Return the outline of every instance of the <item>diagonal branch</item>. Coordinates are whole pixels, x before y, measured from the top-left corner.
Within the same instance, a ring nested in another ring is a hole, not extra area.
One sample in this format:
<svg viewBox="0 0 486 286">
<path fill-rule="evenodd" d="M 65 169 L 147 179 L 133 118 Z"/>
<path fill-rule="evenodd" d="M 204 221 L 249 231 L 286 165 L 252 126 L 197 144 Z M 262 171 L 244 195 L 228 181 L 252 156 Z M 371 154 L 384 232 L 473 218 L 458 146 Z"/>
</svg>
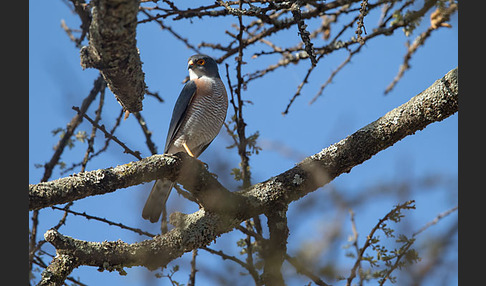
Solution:
<svg viewBox="0 0 486 286">
<path fill-rule="evenodd" d="M 89 29 L 89 46 L 82 47 L 80 51 L 81 59 L 81 66 L 84 68 L 96 68 L 100 70 L 109 87 L 125 111 L 134 112 L 142 110 L 142 101 L 144 97 L 146 87 L 139 53 L 136 44 L 137 13 L 138 13 L 140 1 L 118 0 L 96 0 L 91 2 L 93 6 L 92 11 L 92 20 Z"/>
<path fill-rule="evenodd" d="M 134 151 L 129 148 L 122 142 L 116 137 L 108 132 L 104 126 L 105 125 L 100 125 L 94 120 L 84 113 L 81 113 L 80 109 L 78 107 L 74 106 L 71 108 L 76 111 L 76 112 L 87 120 L 92 124 L 94 128 L 99 130 L 105 134 L 105 137 L 109 138 L 114 141 L 118 144 L 123 148 L 124 148 L 124 153 L 130 154 L 140 160 L 142 158 L 139 151 Z"/>
<path fill-rule="evenodd" d="M 101 74 L 95 81 L 92 89 L 87 97 L 83 101 L 79 113 L 75 116 L 72 119 L 67 125 L 65 133 L 55 147 L 55 151 L 49 162 L 44 165 L 44 174 L 40 182 L 46 182 L 51 177 L 53 169 L 57 165 L 66 146 L 69 140 L 74 133 L 75 130 L 82 121 L 82 114 L 85 114 L 91 104 L 99 93 L 103 91 L 105 84 Z M 30 234 L 29 243 L 30 250 L 29 253 L 29 270 L 31 270 L 34 256 L 38 248 L 35 242 L 37 233 L 38 217 L 39 213 L 36 209 L 32 215 L 32 226 Z"/>
<path fill-rule="evenodd" d="M 45 171 L 42 179 L 40 180 L 43 182 L 47 181 L 51 177 L 54 166 L 58 163 L 61 156 L 66 146 L 68 141 L 74 133 L 75 130 L 82 121 L 83 118 L 82 115 L 85 114 L 89 107 L 96 97 L 103 89 L 105 84 L 103 79 L 100 75 L 95 81 L 93 87 L 88 96 L 84 99 L 77 115 L 72 118 L 72 119 L 68 124 L 65 132 L 61 139 L 54 148 L 55 150 L 54 154 L 49 162 L 45 164 Z"/>
<path fill-rule="evenodd" d="M 458 104 L 457 67 L 419 95 L 344 139 L 303 160 L 293 168 L 264 182 L 252 186 L 242 191 L 234 193 L 234 196 L 243 198 L 258 208 L 266 207 L 281 199 L 289 203 L 322 186 L 341 174 L 348 172 L 355 166 L 360 164 L 382 150 L 434 122 L 443 120 L 457 111 Z M 154 155 L 141 160 L 116 167 L 75 174 L 61 179 L 29 185 L 29 209 L 32 210 L 80 199 L 84 197 L 112 192 L 118 189 L 140 184 L 162 177 L 172 180 L 177 180 L 199 200 L 210 201 L 209 197 L 214 195 L 214 189 L 219 190 L 223 193 L 228 192 L 206 169 L 203 165 L 182 153 L 173 155 Z"/>
<path fill-rule="evenodd" d="M 57 254 L 53 259 L 49 265 L 42 273 L 42 277 L 41 281 L 36 286 L 42 286 L 63 285 L 68 276 L 74 269 L 80 265 L 77 260 L 73 255 L 63 254 Z"/>
<path fill-rule="evenodd" d="M 125 267 L 140 265 L 152 269 L 165 266 L 170 262 L 188 252 L 207 245 L 222 234 L 230 231 L 246 220 L 256 215 L 271 212 L 274 207 L 281 204 L 287 205 L 326 184 L 341 174 L 349 172 L 354 166 L 358 165 L 407 136 L 421 130 L 431 123 L 441 121 L 458 111 L 458 72 L 456 68 L 404 104 L 398 107 L 344 139 L 303 160 L 293 168 L 263 182 L 254 185 L 244 190 L 232 193 L 227 191 L 217 180 L 210 175 L 202 164 L 183 153 L 172 155 L 155 155 L 142 160 L 113 168 L 88 172 L 57 180 L 29 186 L 29 209 L 37 209 L 62 202 L 64 197 L 68 197 L 67 201 L 97 194 L 101 194 L 162 177 L 178 181 L 200 201 L 204 208 L 192 214 L 173 213 L 170 218 L 175 228 L 163 235 L 158 235 L 151 239 L 131 244 L 119 241 L 97 243 L 83 241 L 65 236 L 52 229 L 45 233 L 45 239 L 56 247 L 58 255 L 76 256 L 76 265 L 87 265 L 109 270 L 119 270 Z M 217 203 L 224 202 L 224 207 Z"/>
</svg>

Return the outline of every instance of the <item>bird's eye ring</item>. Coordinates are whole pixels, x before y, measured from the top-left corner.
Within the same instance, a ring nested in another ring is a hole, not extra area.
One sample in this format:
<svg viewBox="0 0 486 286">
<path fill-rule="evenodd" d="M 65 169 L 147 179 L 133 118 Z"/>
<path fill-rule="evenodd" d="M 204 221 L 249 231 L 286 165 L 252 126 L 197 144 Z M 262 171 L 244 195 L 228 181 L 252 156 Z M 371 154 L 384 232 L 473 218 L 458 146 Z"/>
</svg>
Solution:
<svg viewBox="0 0 486 286">
<path fill-rule="evenodd" d="M 205 60 L 203 59 L 199 59 L 196 63 L 199 65 L 204 65 L 205 64 Z"/>
</svg>

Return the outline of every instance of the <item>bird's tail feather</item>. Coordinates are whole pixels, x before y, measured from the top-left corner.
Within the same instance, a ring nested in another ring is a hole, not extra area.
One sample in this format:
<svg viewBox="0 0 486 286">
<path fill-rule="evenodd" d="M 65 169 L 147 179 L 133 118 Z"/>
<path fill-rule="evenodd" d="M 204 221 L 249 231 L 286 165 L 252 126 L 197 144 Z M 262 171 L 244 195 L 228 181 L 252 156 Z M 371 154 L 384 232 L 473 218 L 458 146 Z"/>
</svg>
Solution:
<svg viewBox="0 0 486 286">
<path fill-rule="evenodd" d="M 163 210 L 166 206 L 166 202 L 169 196 L 170 192 L 173 187 L 175 183 L 169 180 L 157 180 L 154 185 L 148 197 L 142 212 L 142 217 L 149 220 L 153 223 L 157 222 Z"/>
</svg>

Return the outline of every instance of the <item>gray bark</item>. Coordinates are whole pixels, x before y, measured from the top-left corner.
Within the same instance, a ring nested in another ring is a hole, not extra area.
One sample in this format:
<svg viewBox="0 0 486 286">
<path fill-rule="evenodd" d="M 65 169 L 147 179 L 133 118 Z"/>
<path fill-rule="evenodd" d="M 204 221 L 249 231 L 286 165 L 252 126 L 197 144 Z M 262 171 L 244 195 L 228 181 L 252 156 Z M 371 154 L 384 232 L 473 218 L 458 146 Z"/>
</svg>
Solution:
<svg viewBox="0 0 486 286">
<path fill-rule="evenodd" d="M 136 46 L 136 38 L 137 16 L 140 0 L 96 0 L 91 2 L 93 6 L 92 11 L 92 18 L 89 30 L 89 46 L 82 47 L 80 51 L 81 61 L 82 68 L 95 68 L 99 69 L 105 80 L 108 86 L 113 93 L 124 110 L 131 112 L 142 111 L 142 101 L 144 97 L 146 87 L 139 52 Z"/>
<path fill-rule="evenodd" d="M 156 179 L 161 177 L 178 181 L 197 198 L 204 208 L 192 214 L 173 213 L 169 219 L 176 228 L 163 235 L 158 235 L 150 239 L 131 244 L 120 241 L 104 242 L 87 242 L 64 236 L 55 230 L 46 231 L 45 239 L 57 249 L 57 255 L 53 260 L 53 264 L 63 255 L 76 260 L 74 267 L 81 265 L 89 265 L 103 269 L 120 271 L 123 267 L 142 266 L 152 269 L 165 266 L 171 261 L 192 250 L 209 244 L 220 235 L 230 231 L 242 222 L 258 214 L 267 214 L 277 210 L 283 210 L 281 205 L 287 205 L 326 184 L 341 174 L 349 172 L 355 166 L 369 159 L 375 154 L 391 146 L 405 137 L 425 128 L 429 124 L 443 120 L 458 111 L 458 71 L 456 67 L 424 91 L 412 98 L 406 103 L 398 107 L 344 139 L 303 160 L 293 168 L 276 176 L 238 192 L 230 192 L 208 173 L 201 163 L 181 153 L 172 156 L 162 155 L 151 156 L 142 160 L 113 168 L 82 173 L 70 177 L 29 186 L 29 209 L 37 209 L 97 194 L 101 194 Z M 52 265 L 43 272 L 55 277 L 56 269 Z M 282 260 L 277 248 L 278 262 Z"/>
</svg>

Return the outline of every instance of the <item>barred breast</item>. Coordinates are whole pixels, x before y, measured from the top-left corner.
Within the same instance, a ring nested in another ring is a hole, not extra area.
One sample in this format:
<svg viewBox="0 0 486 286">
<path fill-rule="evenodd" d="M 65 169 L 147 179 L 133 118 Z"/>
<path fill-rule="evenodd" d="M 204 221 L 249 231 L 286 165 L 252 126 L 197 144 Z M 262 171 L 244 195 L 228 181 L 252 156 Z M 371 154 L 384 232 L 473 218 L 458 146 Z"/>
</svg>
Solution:
<svg viewBox="0 0 486 286">
<path fill-rule="evenodd" d="M 220 78 L 210 78 L 205 76 L 195 80 L 197 85 L 197 91 L 188 109 L 184 120 L 176 136 L 174 146 L 178 149 L 183 150 L 182 144 L 185 142 L 197 158 L 204 149 L 218 134 L 224 122 L 226 116 L 228 105 L 228 100 L 226 91 L 223 83 Z"/>
</svg>

